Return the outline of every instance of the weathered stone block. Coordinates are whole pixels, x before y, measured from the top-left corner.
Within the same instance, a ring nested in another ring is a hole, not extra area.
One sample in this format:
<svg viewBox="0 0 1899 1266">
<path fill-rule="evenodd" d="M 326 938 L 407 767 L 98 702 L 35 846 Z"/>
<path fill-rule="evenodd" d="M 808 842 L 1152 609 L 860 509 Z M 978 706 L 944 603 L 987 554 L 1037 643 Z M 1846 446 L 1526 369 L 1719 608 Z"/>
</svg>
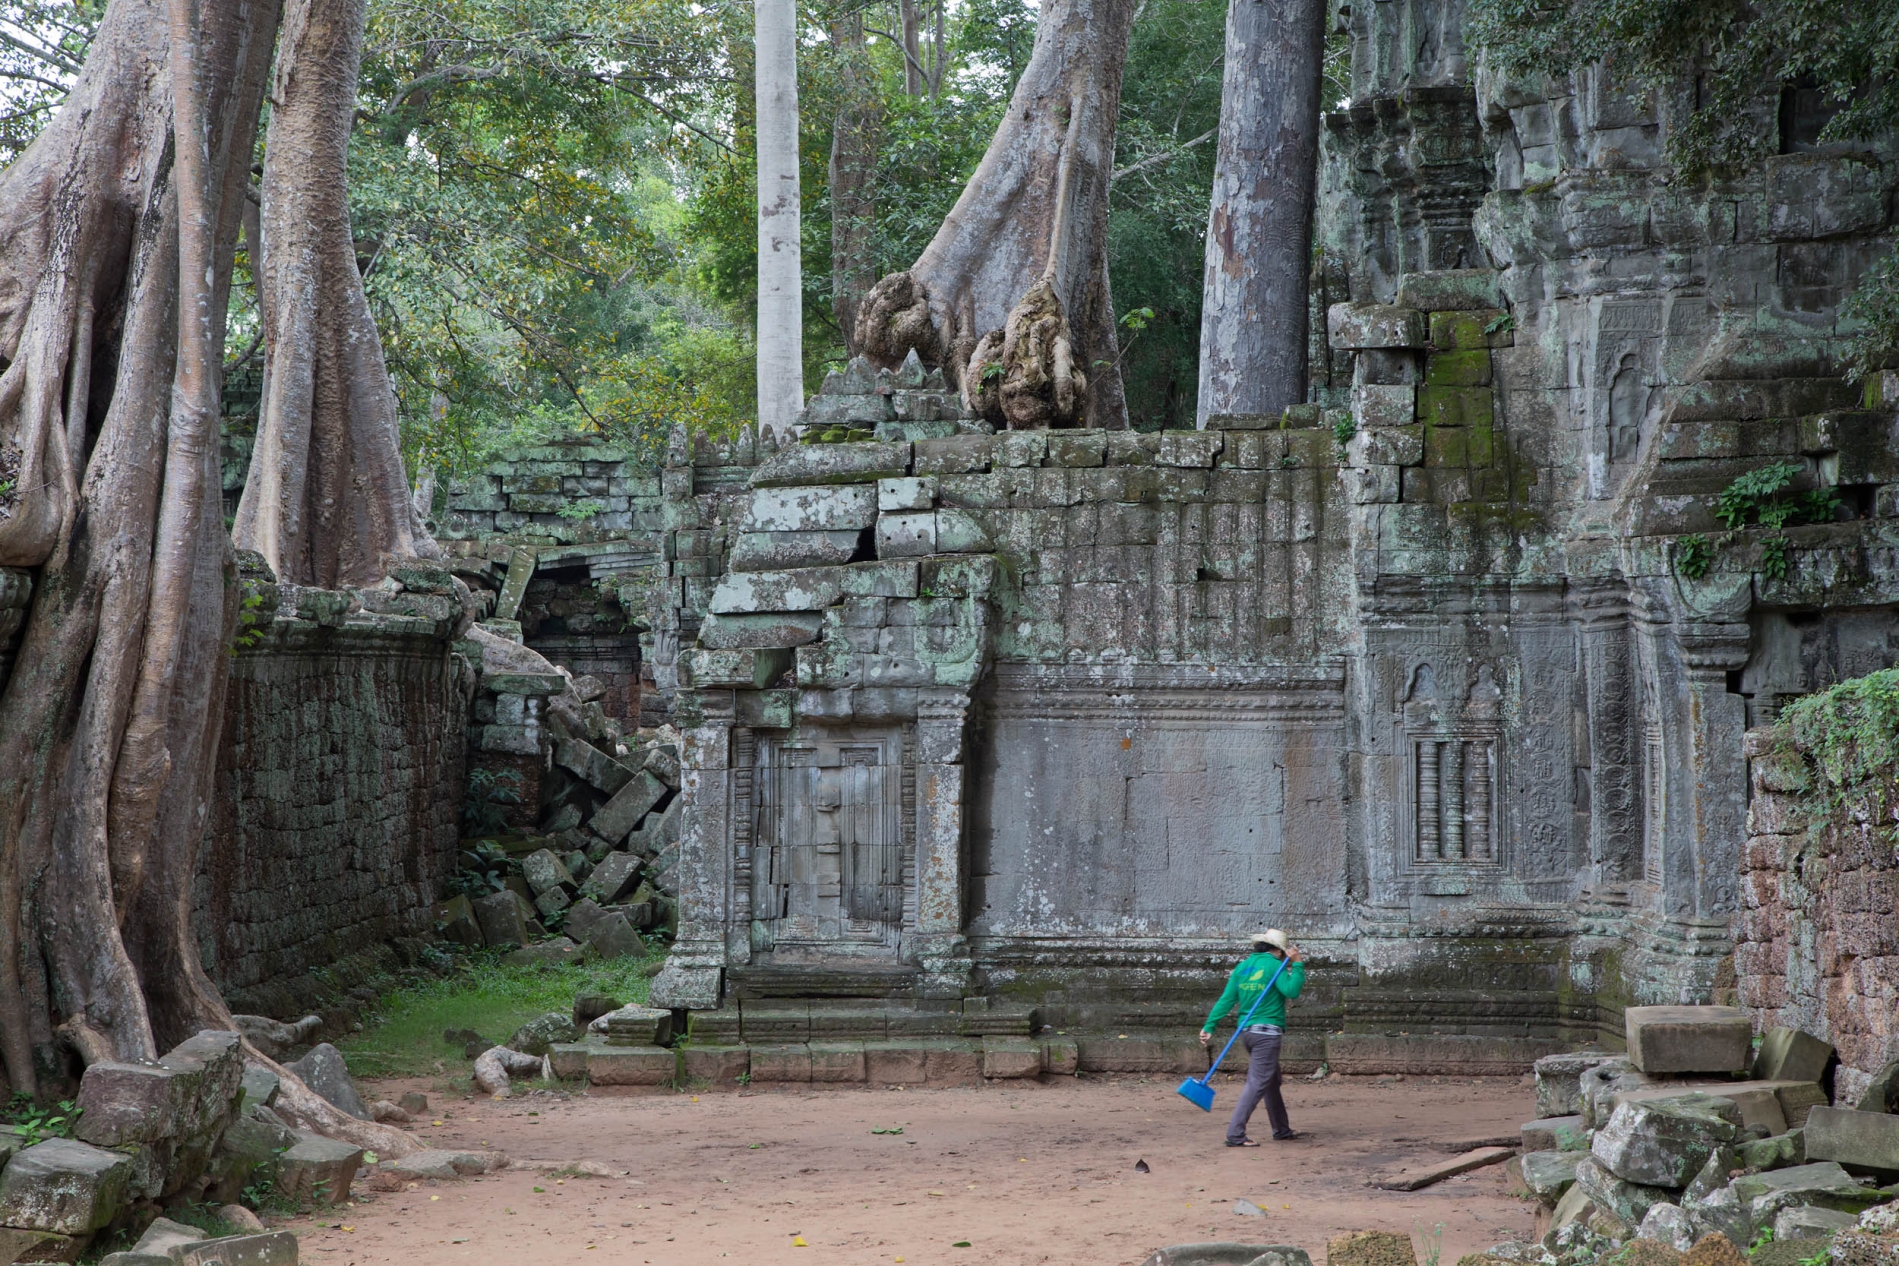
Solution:
<svg viewBox="0 0 1899 1266">
<path fill-rule="evenodd" d="M 982 1069 L 985 1079 L 1011 1079 L 1037 1076 L 1042 1072 L 1043 1056 L 1041 1046 L 1029 1039 L 985 1038 L 983 1044 L 983 1058 Z"/>
<path fill-rule="evenodd" d="M 1397 301 L 1399 305 L 1425 311 L 1497 309 L 1504 305 L 1496 271 L 1487 269 L 1462 269 L 1413 272 L 1400 275 L 1397 285 Z"/>
<path fill-rule="evenodd" d="M 1489 350 L 1475 349 L 1432 353 L 1426 358 L 1425 383 L 1430 386 L 1447 387 L 1490 386 L 1492 374 Z"/>
<path fill-rule="evenodd" d="M 927 1082 L 927 1052 L 925 1047 L 913 1043 L 898 1041 L 872 1042 L 864 1043 L 866 1067 L 866 1080 L 873 1085 L 915 1086 Z"/>
<path fill-rule="evenodd" d="M 813 1041 L 807 1045 L 811 1082 L 852 1083 L 866 1080 L 866 1065 L 865 1044 L 860 1041 Z"/>
<path fill-rule="evenodd" d="M 917 475 L 950 475 L 983 473 L 989 471 L 996 439 L 988 435 L 959 435 L 942 439 L 920 440 L 914 443 L 914 470 Z"/>
<path fill-rule="evenodd" d="M 756 1045 L 751 1048 L 751 1075 L 754 1083 L 770 1083 L 781 1082 L 804 1083 L 812 1079 L 812 1061 L 809 1046 L 803 1042 L 779 1045 Z"/>
<path fill-rule="evenodd" d="M 1491 426 L 1494 419 L 1493 393 L 1490 388 L 1427 385 L 1417 388 L 1417 416 L 1424 424 L 1436 426 Z"/>
<path fill-rule="evenodd" d="M 701 646 L 718 649 L 794 648 L 815 641 L 822 631 L 823 617 L 816 613 L 777 613 L 752 615 L 728 615 L 708 614 L 701 623 L 698 636 Z"/>
<path fill-rule="evenodd" d="M 523 858 L 521 862 L 523 877 L 537 895 L 556 887 L 574 887 L 573 877 L 558 855 L 547 849 L 541 849 Z"/>
<path fill-rule="evenodd" d="M 1577 1167 L 1589 1154 L 1581 1151 L 1549 1151 L 1526 1152 L 1520 1159 L 1520 1168 L 1524 1182 L 1530 1191 L 1546 1204 L 1553 1206 L 1575 1181 Z"/>
<path fill-rule="evenodd" d="M 338 1109 L 360 1120 L 372 1120 L 372 1114 L 354 1084 L 341 1053 L 334 1045 L 326 1042 L 317 1044 L 302 1058 L 285 1066 L 319 1095 Z"/>
<path fill-rule="evenodd" d="M 1749 1140 L 1737 1143 L 1735 1150 L 1738 1165 L 1752 1170 L 1764 1171 L 1805 1164 L 1804 1129 L 1792 1129 L 1783 1134 L 1765 1139 Z"/>
<path fill-rule="evenodd" d="M 1580 1113 L 1582 1108 L 1582 1075 L 1616 1058 L 1602 1052 L 1578 1052 L 1546 1056 L 1535 1061 L 1533 1070 L 1536 1086 L 1537 1113 L 1539 1117 L 1564 1117 Z"/>
<path fill-rule="evenodd" d="M 1404 427 L 1415 423 L 1417 415 L 1417 387 L 1410 385 L 1362 384 L 1353 387 L 1353 415 L 1361 428 L 1391 428 Z"/>
<path fill-rule="evenodd" d="M 744 1046 L 723 1045 L 719 1046 L 687 1046 L 680 1051 L 680 1060 L 683 1073 L 689 1082 L 704 1082 L 716 1085 L 735 1085 L 750 1077 L 750 1049 Z"/>
<path fill-rule="evenodd" d="M 1784 1080 L 1808 1083 L 1818 1083 L 1834 1053 L 1832 1045 L 1799 1030 L 1778 1025 L 1765 1031 L 1755 1054 L 1752 1074 L 1754 1078 L 1764 1080 Z"/>
<path fill-rule="evenodd" d="M 1329 340 L 1334 349 L 1421 347 L 1427 343 L 1426 325 L 1423 313 L 1415 309 L 1390 305 L 1341 303 L 1333 305 L 1327 312 Z"/>
<path fill-rule="evenodd" d="M 1672 1201 L 1673 1192 L 1670 1188 L 1651 1184 L 1639 1184 L 1619 1178 L 1591 1155 L 1578 1163 L 1575 1178 L 1577 1187 L 1597 1209 L 1609 1213 L 1630 1228 L 1638 1227 L 1653 1204 Z"/>
<path fill-rule="evenodd" d="M 637 883 L 641 869 L 641 859 L 636 855 L 624 852 L 608 853 L 595 868 L 580 889 L 584 896 L 601 905 L 607 905 L 617 902 L 631 892 Z"/>
<path fill-rule="evenodd" d="M 1843 1231 L 1836 1237 L 1829 1252 L 1832 1266 L 1899 1266 L 1899 1233 L 1876 1233 L 1861 1229 Z"/>
<path fill-rule="evenodd" d="M 1590 1133 L 1580 1114 L 1543 1118 L 1523 1124 L 1520 1131 L 1521 1147 L 1525 1153 L 1533 1151 L 1564 1151 L 1587 1152 L 1591 1144 Z"/>
<path fill-rule="evenodd" d="M 1862 1169 L 1899 1173 L 1899 1116 L 1816 1105 L 1810 1111 L 1804 1126 L 1804 1141 L 1807 1158 L 1817 1161 L 1832 1161 Z"/>
<path fill-rule="evenodd" d="M 1830 1161 L 1803 1165 L 1735 1178 L 1729 1186 L 1755 1226 L 1769 1226 L 1781 1209 L 1798 1205 L 1832 1208 L 1856 1214 L 1884 1199 L 1883 1193 L 1856 1182 L 1839 1164 Z"/>
<path fill-rule="evenodd" d="M 668 786 L 650 771 L 643 770 L 633 775 L 593 817 L 586 827 L 613 846 L 627 838 L 627 834 L 667 794 Z M 615 871 L 607 880 L 595 885 L 590 874 L 586 890 L 603 905 L 620 896 L 598 896 L 620 874 Z"/>
<path fill-rule="evenodd" d="M 849 561 L 855 554 L 859 543 L 861 528 L 830 531 L 801 531 L 741 532 L 736 534 L 729 558 L 729 566 L 733 572 L 752 572 L 801 567 L 842 564 Z"/>
<path fill-rule="evenodd" d="M 528 925 L 533 916 L 532 907 L 518 894 L 509 889 L 482 897 L 473 903 L 475 916 L 480 925 L 484 943 L 488 946 L 524 945 L 528 939 Z"/>
<path fill-rule="evenodd" d="M 665 1046 L 672 1040 L 672 1012 L 666 1008 L 629 1004 L 598 1017 L 589 1024 L 589 1032 L 604 1035 L 614 1046 Z"/>
<path fill-rule="evenodd" d="M 1707 1006 L 1644 1006 L 1625 1009 L 1625 1030 L 1630 1062 L 1644 1073 L 1707 1073 L 1739 1071 L 1747 1067 L 1751 1056 L 1752 1028 L 1748 1013 L 1740 1008 Z"/>
<path fill-rule="evenodd" d="M 961 553 L 986 553 L 993 548 L 990 538 L 978 520 L 966 511 L 951 508 L 935 511 L 935 552 L 948 554 Z"/>
<path fill-rule="evenodd" d="M 1493 308 L 1462 311 L 1434 311 L 1429 314 L 1429 344 L 1434 349 L 1442 351 L 1505 347 L 1513 345 L 1514 335 L 1510 329 L 1491 329 L 1504 314 Z"/>
<path fill-rule="evenodd" d="M 748 532 L 818 532 L 857 531 L 869 526 L 876 518 L 876 489 L 874 483 L 827 487 L 762 488 L 753 490 L 742 530 Z"/>
<path fill-rule="evenodd" d="M 1043 1068 L 1047 1073 L 1074 1076 L 1079 1070 L 1079 1045 L 1074 1040 L 1058 1037 L 1051 1039 L 1044 1039 L 1041 1044 L 1043 1053 Z"/>
<path fill-rule="evenodd" d="M 878 486 L 878 510 L 882 513 L 929 510 L 933 508 L 937 491 L 937 481 L 932 475 L 881 479 Z"/>
<path fill-rule="evenodd" d="M 1794 1206 L 1780 1211 L 1773 1222 L 1774 1240 L 1780 1242 L 1792 1240 L 1830 1237 L 1840 1232 L 1857 1226 L 1858 1216 L 1850 1213 L 1809 1206 Z"/>
<path fill-rule="evenodd" d="M 595 1038 L 589 1040 L 556 1043 L 550 1046 L 547 1052 L 554 1077 L 560 1080 L 576 1080 L 586 1076 L 588 1071 L 588 1057 L 595 1049 L 605 1049 L 605 1042 Z"/>
<path fill-rule="evenodd" d="M 80 1237 L 104 1227 L 117 1215 L 124 1202 L 134 1166 L 131 1157 L 71 1139 L 50 1139 L 21 1150 L 0 1173 L 0 1225 Z"/>
<path fill-rule="evenodd" d="M 905 513 L 901 514 L 885 514 L 879 517 L 876 526 L 876 549 L 879 558 L 906 558 L 926 556 L 937 552 L 937 517 L 935 513 Z"/>
<path fill-rule="evenodd" d="M 671 1084 L 677 1074 L 677 1058 L 672 1050 L 656 1046 L 609 1046 L 590 1047 L 587 1059 L 587 1073 L 590 1083 L 598 1085 L 624 1085 L 657 1086 Z"/>
<path fill-rule="evenodd" d="M 1637 1231 L 1637 1239 L 1655 1242 L 1667 1246 L 1679 1254 L 1691 1248 L 1696 1237 L 1691 1218 L 1679 1205 L 1660 1203 L 1651 1207 Z"/>
<path fill-rule="evenodd" d="M 857 442 L 840 444 L 799 444 L 785 447 L 758 467 L 749 481 L 754 488 L 873 483 L 880 479 L 901 477 L 907 473 L 910 460 L 910 444 L 900 442 Z M 889 416 L 886 408 L 884 416 L 870 420 L 874 423 Z"/>
<path fill-rule="evenodd" d="M 945 1042 L 931 1043 L 925 1053 L 926 1078 L 931 1085 L 976 1085 L 981 1083 L 981 1048 L 974 1042 Z"/>
<path fill-rule="evenodd" d="M 1377 427 L 1362 427 L 1348 444 L 1349 460 L 1355 465 L 1376 465 L 1413 466 L 1422 462 L 1424 453 L 1424 427 L 1415 425 Z"/>
<path fill-rule="evenodd" d="M 1051 431 L 1049 435 L 1046 461 L 1049 465 L 1073 468 L 1100 467 L 1105 459 L 1108 432 L 1096 429 Z"/>
<path fill-rule="evenodd" d="M 177 1107 L 173 1084 L 175 1074 L 165 1068 L 102 1061 L 86 1068 L 77 1101 L 80 1115 L 74 1129 L 75 1138 L 104 1148 L 155 1142 L 177 1130 Z"/>
<path fill-rule="evenodd" d="M 1162 466 L 1196 468 L 1211 468 L 1222 449 L 1225 435 L 1220 431 L 1182 430 L 1166 430 L 1159 434 L 1159 448 L 1155 458 L 1157 464 Z"/>
<path fill-rule="evenodd" d="M 1702 1095 L 1685 1095 L 1675 1098 L 1642 1103 L 1625 1103 L 1617 1108 L 1607 1124 L 1597 1132 L 1590 1151 L 1594 1158 L 1619 1179 L 1652 1186 L 1681 1187 L 1704 1165 L 1715 1148 L 1734 1141 L 1740 1111 L 1730 1101 Z"/>
<path fill-rule="evenodd" d="M 298 1130 L 298 1141 L 279 1158 L 277 1189 L 285 1198 L 295 1203 L 325 1206 L 340 1203 L 347 1198 L 350 1185 L 364 1158 L 364 1150 L 353 1145 Z"/>
</svg>

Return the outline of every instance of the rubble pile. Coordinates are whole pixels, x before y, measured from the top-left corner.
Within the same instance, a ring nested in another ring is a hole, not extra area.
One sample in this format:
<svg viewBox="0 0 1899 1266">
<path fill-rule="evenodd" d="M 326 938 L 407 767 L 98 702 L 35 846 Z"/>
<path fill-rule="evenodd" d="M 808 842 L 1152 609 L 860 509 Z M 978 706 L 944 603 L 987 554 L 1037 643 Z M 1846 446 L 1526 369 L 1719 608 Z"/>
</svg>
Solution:
<svg viewBox="0 0 1899 1266">
<path fill-rule="evenodd" d="M 584 952 L 603 957 L 640 956 L 646 951 L 642 933 L 669 936 L 676 923 L 681 774 L 677 733 L 669 727 L 629 735 L 599 707 L 604 688 L 596 679 L 553 666 L 528 648 L 490 638 L 483 644 L 472 749 L 513 754 L 514 765 L 482 767 L 471 779 L 469 823 L 451 896 L 438 913 L 444 937 L 469 947 L 515 947 L 523 958 L 562 962 Z M 528 829 L 509 831 L 507 817 L 532 823 Z"/>
<path fill-rule="evenodd" d="M 1769 1029 L 1755 1045 L 1746 1011 L 1712 1006 L 1631 1007 L 1626 1014 L 1627 1056 L 1591 1051 L 1545 1057 L 1536 1063 L 1538 1119 L 1522 1126 L 1523 1154 L 1515 1164 L 1522 1187 L 1541 1203 L 1538 1244 L 1504 1244 L 1464 1259 L 1459 1266 L 1494 1266 L 1503 1262 L 1575 1266 L 1614 1251 L 1642 1266 L 1669 1266 L 1690 1256 L 1696 1266 L 1739 1261 L 1744 1250 L 1783 1266 L 1831 1253 L 1834 1263 L 1899 1265 L 1899 1204 L 1899 1141 L 1899 1121 L 1883 1093 L 1869 1092 L 1857 1107 L 1833 1106 L 1827 1088 L 1835 1051 L 1817 1037 L 1788 1028 Z"/>
</svg>

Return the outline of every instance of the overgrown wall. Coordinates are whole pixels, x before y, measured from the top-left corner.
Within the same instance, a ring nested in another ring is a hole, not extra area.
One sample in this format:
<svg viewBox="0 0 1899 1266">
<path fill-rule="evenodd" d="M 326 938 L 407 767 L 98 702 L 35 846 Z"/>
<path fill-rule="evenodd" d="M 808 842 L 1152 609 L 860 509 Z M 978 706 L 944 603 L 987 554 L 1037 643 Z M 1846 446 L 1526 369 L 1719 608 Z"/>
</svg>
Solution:
<svg viewBox="0 0 1899 1266">
<path fill-rule="evenodd" d="M 396 938 L 427 932 L 455 856 L 463 770 L 466 703 L 450 638 L 459 608 L 446 596 L 406 593 L 383 599 L 406 610 L 377 614 L 361 611 L 359 596 L 284 587 L 284 606 L 235 657 L 224 721 L 214 813 L 203 856 L 197 904 L 201 947 L 207 969 L 236 1010 L 275 1011 L 302 995 L 285 982 Z"/>
<path fill-rule="evenodd" d="M 1741 1002 L 1755 1013 L 1758 1026 L 1787 1023 L 1824 1036 L 1839 1049 L 1838 1102 L 1855 1102 L 1873 1071 L 1899 1055 L 1899 797 L 1899 669 L 1851 680 L 1789 708 L 1786 719 L 1748 735 L 1752 793 L 1744 864 L 1744 904 L 1735 958 Z"/>
</svg>

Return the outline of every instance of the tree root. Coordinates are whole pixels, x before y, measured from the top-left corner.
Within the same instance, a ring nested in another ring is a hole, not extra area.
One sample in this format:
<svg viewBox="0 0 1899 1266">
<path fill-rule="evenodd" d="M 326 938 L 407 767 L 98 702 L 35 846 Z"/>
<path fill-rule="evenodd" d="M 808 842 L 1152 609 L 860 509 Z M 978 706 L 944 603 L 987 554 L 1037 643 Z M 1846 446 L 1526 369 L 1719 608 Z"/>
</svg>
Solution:
<svg viewBox="0 0 1899 1266">
<path fill-rule="evenodd" d="M 1007 420 L 1002 408 L 1001 385 L 1003 372 L 1002 353 L 1005 331 L 998 327 L 984 334 L 976 344 L 962 377 L 961 396 L 966 408 L 995 427 L 1006 428 Z"/>
<path fill-rule="evenodd" d="M 511 1092 L 510 1075 L 532 1076 L 550 1071 L 545 1058 L 528 1055 L 500 1045 L 486 1050 L 475 1060 L 473 1078 L 478 1089 L 496 1099 L 508 1098 Z"/>
<path fill-rule="evenodd" d="M 394 1159 L 427 1149 L 428 1144 L 406 1131 L 351 1116 L 324 1099 L 292 1072 L 263 1054 L 246 1038 L 244 1047 L 247 1063 L 267 1070 L 280 1078 L 279 1092 L 271 1108 L 279 1117 L 293 1127 L 375 1151 L 383 1159 Z"/>
<path fill-rule="evenodd" d="M 910 271 L 889 274 L 874 285 L 861 301 L 854 337 L 862 353 L 874 363 L 894 370 L 914 348 L 921 360 L 933 366 L 943 364 L 943 339 L 930 312 L 927 293 Z"/>
<path fill-rule="evenodd" d="M 1072 338 L 1062 304 L 1050 279 L 1045 277 L 1029 289 L 1011 312 L 1003 333 L 1000 357 L 999 409 L 1011 429 L 1076 426 L 1081 422 L 1087 403 L 1087 377 L 1074 363 Z M 982 372 L 994 377 L 986 362 Z"/>
</svg>

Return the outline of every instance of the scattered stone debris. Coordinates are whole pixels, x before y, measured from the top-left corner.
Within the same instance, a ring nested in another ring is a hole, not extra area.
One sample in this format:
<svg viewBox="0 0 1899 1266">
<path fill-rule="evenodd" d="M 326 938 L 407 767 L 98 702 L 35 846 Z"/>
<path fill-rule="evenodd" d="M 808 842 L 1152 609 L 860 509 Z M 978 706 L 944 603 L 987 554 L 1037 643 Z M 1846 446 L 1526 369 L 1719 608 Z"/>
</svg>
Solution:
<svg viewBox="0 0 1899 1266">
<path fill-rule="evenodd" d="M 1311 1257 L 1302 1249 L 1284 1245 L 1257 1245 L 1233 1243 L 1204 1243 L 1173 1246 L 1157 1250 L 1143 1262 L 1141 1266 L 1312 1266 Z"/>
</svg>

